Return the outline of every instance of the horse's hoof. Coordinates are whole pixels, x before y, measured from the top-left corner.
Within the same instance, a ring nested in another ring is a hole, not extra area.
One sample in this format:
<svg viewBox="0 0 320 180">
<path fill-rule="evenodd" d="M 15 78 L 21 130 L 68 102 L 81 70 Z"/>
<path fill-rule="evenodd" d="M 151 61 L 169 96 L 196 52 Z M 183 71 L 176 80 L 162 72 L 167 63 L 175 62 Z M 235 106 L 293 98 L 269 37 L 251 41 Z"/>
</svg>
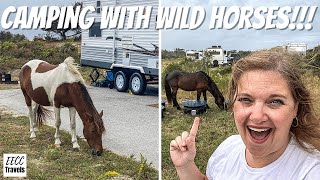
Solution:
<svg viewBox="0 0 320 180">
<path fill-rule="evenodd" d="M 60 144 L 55 144 L 55 145 L 56 148 L 60 148 L 61 147 Z"/>
<path fill-rule="evenodd" d="M 73 148 L 72 150 L 75 152 L 79 152 L 80 150 L 80 148 Z"/>
<path fill-rule="evenodd" d="M 30 135 L 30 139 L 35 139 L 36 137 L 35 133 L 33 133 Z"/>
</svg>

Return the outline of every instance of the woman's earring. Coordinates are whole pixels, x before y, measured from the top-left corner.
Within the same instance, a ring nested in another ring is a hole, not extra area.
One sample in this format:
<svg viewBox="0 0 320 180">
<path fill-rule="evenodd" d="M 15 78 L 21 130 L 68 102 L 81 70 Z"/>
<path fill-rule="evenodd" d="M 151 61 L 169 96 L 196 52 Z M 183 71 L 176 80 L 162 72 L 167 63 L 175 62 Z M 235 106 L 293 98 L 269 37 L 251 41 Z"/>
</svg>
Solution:
<svg viewBox="0 0 320 180">
<path fill-rule="evenodd" d="M 292 127 L 295 127 L 293 128 L 298 127 L 298 118 L 296 116 L 293 120 L 292 125 Z"/>
</svg>

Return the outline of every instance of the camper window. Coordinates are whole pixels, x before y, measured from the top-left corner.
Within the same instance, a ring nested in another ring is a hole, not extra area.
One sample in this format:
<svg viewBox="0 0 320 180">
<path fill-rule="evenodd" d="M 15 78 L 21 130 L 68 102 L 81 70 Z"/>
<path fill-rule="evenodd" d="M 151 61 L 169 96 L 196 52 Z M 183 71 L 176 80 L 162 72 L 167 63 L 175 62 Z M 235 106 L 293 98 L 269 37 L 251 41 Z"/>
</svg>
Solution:
<svg viewBox="0 0 320 180">
<path fill-rule="evenodd" d="M 212 51 L 212 55 L 220 55 L 220 52 L 218 51 L 214 51 L 216 50 Z"/>
<path fill-rule="evenodd" d="M 100 24 L 102 23 L 98 22 L 96 22 L 90 27 L 89 32 L 89 37 L 101 37 L 101 33 Z"/>
</svg>

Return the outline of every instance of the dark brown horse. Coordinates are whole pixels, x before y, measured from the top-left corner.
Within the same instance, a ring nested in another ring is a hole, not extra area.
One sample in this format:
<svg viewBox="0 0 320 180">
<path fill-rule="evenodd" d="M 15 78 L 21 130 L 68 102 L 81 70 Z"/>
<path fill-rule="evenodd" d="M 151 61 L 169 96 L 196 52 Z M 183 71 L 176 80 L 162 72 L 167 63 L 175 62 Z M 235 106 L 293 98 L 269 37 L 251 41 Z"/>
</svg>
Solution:
<svg viewBox="0 0 320 180">
<path fill-rule="evenodd" d="M 60 113 L 60 108 L 65 107 L 69 108 L 71 132 L 73 148 L 78 150 L 80 147 L 78 143 L 77 144 L 75 115 L 77 111 L 84 125 L 83 133 L 91 149 L 91 153 L 94 155 L 101 155 L 103 150 L 102 145 L 102 135 L 105 130 L 102 118 L 103 111 L 99 114 L 94 106 L 90 96 L 87 90 L 83 78 L 77 69 L 73 64 L 75 59 L 69 57 L 62 63 L 58 65 L 53 65 L 41 60 L 31 60 L 22 67 L 19 78 L 21 89 L 25 98 L 25 101 L 28 107 L 29 111 L 31 138 L 35 138 L 35 127 L 37 123 L 41 123 L 45 116 L 48 110 L 47 110 L 42 106 L 54 106 L 55 119 L 56 121 L 55 144 L 58 148 L 61 144 L 59 130 L 61 122 Z"/>
<path fill-rule="evenodd" d="M 207 101 L 206 92 L 207 91 L 208 91 L 214 96 L 215 100 L 215 102 L 221 110 L 226 109 L 226 105 L 225 100 L 222 94 L 219 90 L 217 86 L 214 82 L 211 77 L 206 74 L 205 72 L 201 71 L 193 73 L 184 72 L 176 70 L 166 75 L 165 80 L 165 87 L 167 99 L 170 105 L 173 99 L 173 106 L 177 107 L 177 109 L 181 109 L 176 99 L 177 92 L 179 88 L 186 91 L 197 91 L 197 100 L 200 100 L 201 93 L 203 93 L 204 100 Z"/>
</svg>

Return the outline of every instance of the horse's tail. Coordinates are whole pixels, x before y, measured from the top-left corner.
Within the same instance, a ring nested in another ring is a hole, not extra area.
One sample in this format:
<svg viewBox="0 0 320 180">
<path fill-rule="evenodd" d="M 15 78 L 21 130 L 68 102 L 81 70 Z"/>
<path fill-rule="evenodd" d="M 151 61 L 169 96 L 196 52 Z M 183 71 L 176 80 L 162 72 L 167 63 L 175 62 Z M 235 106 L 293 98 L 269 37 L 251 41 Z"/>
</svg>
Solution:
<svg viewBox="0 0 320 180">
<path fill-rule="evenodd" d="M 47 109 L 40 105 L 39 105 L 37 109 L 36 117 L 36 121 L 38 125 L 39 126 L 43 124 L 44 121 L 45 123 L 46 118 L 51 117 L 51 111 Z"/>
<path fill-rule="evenodd" d="M 165 86 L 166 96 L 169 104 L 173 103 L 172 102 L 172 97 L 171 88 L 168 82 L 167 78 L 168 74 L 166 74 L 165 79 Z"/>
</svg>

